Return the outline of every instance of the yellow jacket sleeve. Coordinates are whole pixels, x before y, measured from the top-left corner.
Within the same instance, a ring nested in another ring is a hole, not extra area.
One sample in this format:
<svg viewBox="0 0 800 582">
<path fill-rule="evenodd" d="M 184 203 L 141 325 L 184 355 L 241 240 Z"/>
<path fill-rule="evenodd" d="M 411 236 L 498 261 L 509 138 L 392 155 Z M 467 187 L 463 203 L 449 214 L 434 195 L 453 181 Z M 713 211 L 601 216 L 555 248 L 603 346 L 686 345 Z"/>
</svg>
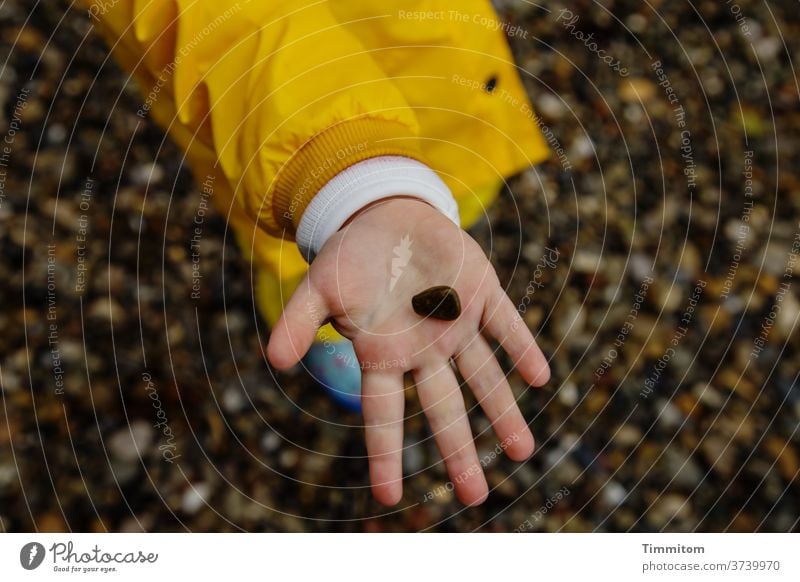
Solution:
<svg viewBox="0 0 800 582">
<path fill-rule="evenodd" d="M 220 164 L 240 207 L 271 235 L 293 238 L 303 212 L 320 187 L 345 168 L 365 159 L 386 155 L 401 155 L 423 161 L 418 139 L 419 128 L 411 108 L 360 42 L 331 13 L 327 1 L 217 0 L 84 0 L 94 23 L 106 37 L 121 64 L 137 78 L 144 99 L 140 114 L 149 112 L 172 133 L 182 135 L 181 146 L 203 150 L 206 158 Z"/>
</svg>

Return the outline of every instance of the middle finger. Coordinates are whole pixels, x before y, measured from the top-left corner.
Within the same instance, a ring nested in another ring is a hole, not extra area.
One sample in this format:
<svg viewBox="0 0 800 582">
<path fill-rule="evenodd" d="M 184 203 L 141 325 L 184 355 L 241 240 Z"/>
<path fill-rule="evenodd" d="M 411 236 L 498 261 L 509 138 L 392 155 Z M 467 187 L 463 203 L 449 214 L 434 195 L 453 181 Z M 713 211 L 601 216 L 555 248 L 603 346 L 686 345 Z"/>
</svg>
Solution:
<svg viewBox="0 0 800 582">
<path fill-rule="evenodd" d="M 488 487 L 476 451 L 463 399 L 458 382 L 448 362 L 437 365 L 425 366 L 413 371 L 419 397 L 439 449 L 445 462 L 448 474 L 455 487 L 458 498 L 467 505 L 476 505 L 482 503 L 488 494 Z"/>
</svg>

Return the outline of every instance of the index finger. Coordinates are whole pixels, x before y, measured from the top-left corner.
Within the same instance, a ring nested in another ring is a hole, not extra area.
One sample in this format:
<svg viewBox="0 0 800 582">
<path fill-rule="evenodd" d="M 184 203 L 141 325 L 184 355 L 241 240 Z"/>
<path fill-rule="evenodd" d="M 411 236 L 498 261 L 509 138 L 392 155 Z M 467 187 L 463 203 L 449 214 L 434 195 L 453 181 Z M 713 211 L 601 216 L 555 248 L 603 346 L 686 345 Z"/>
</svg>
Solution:
<svg viewBox="0 0 800 582">
<path fill-rule="evenodd" d="M 550 372 L 547 360 L 511 301 L 499 285 L 490 295 L 485 305 L 482 320 L 482 324 L 491 336 L 497 340 L 508 354 L 524 379 L 534 386 L 543 386 L 550 378 Z"/>
</svg>

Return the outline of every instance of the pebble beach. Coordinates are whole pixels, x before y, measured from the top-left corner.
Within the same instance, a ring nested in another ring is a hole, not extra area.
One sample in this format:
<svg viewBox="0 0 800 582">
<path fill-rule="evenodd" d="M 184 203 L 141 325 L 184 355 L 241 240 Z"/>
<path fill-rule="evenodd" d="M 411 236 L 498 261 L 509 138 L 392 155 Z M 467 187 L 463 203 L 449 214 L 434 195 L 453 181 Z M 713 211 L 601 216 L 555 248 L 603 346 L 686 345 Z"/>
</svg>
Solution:
<svg viewBox="0 0 800 582">
<path fill-rule="evenodd" d="M 20 0 L 0 4 L 0 402 L 0 532 L 114 531 L 413 532 L 787 532 L 800 530 L 800 194 L 800 21 L 793 1 L 685 2 L 581 1 L 546 3 L 497 0 L 499 27 L 505 32 L 540 128 L 553 153 L 548 161 L 511 179 L 472 234 L 488 253 L 509 296 L 551 362 L 552 380 L 542 389 L 531 388 L 501 359 L 538 447 L 525 463 L 510 462 L 473 397 L 465 393 L 478 452 L 492 492 L 483 506 L 467 508 L 459 504 L 410 383 L 407 391 L 403 501 L 392 509 L 371 499 L 360 415 L 336 407 L 301 367 L 278 374 L 263 356 L 269 333 L 252 299 L 255 274 L 201 181 L 194 181 L 181 152 L 142 111 L 143 92 L 114 64 L 85 12 L 60 1 L 32 9 Z"/>
</svg>

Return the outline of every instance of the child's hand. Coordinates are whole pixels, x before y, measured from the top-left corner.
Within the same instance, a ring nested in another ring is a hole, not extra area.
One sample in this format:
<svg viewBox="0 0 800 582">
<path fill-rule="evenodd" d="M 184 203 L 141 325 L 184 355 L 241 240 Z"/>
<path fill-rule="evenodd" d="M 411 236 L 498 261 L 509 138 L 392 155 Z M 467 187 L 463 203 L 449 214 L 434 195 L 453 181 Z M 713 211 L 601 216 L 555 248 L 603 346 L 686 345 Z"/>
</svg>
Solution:
<svg viewBox="0 0 800 582">
<path fill-rule="evenodd" d="M 268 347 L 269 360 L 279 369 L 291 368 L 308 350 L 319 326 L 329 319 L 342 334 L 351 339 L 362 366 L 362 403 L 373 493 L 380 502 L 391 506 L 402 497 L 402 464 L 404 405 L 403 372 L 412 371 L 421 403 L 460 500 L 469 505 L 482 503 L 489 491 L 477 455 L 458 381 L 450 365 L 452 357 L 490 420 L 510 459 L 525 460 L 532 452 L 535 443 L 504 375 L 483 332 L 497 339 L 527 382 L 538 387 L 549 380 L 548 363 L 504 292 L 493 269 L 477 243 L 432 206 L 414 199 L 393 198 L 365 209 L 327 241 L 272 332 Z M 437 284 L 452 286 L 460 296 L 462 311 L 457 320 L 448 322 L 419 316 L 412 309 L 411 296 Z M 392 272 L 392 258 L 411 254 L 406 266 Z M 410 248 L 401 242 L 404 236 L 411 240 Z M 404 367 L 396 367 L 398 361 L 407 363 Z"/>
</svg>

